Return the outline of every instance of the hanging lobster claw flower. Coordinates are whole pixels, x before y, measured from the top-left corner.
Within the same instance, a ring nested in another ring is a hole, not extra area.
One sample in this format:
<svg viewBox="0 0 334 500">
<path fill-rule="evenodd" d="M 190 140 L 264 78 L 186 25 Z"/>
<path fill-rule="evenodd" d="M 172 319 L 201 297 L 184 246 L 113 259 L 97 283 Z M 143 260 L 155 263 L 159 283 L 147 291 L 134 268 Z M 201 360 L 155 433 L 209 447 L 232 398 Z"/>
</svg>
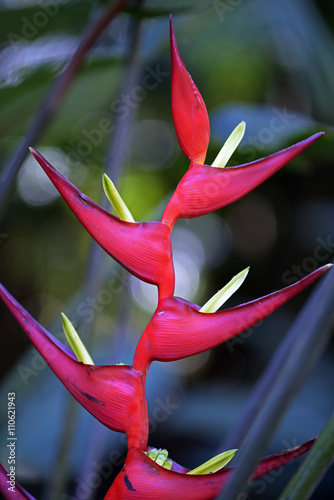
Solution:
<svg viewBox="0 0 334 500">
<path fill-rule="evenodd" d="M 239 306 L 213 313 L 204 313 L 199 311 L 199 306 L 177 297 L 165 298 L 160 301 L 156 310 L 144 332 L 138 344 L 134 355 L 133 368 L 145 374 L 152 361 L 172 361 L 191 356 L 212 348 L 228 340 L 262 320 L 300 292 L 320 277 L 333 266 L 328 264 L 313 272 L 296 283 L 278 291 Z"/>
<path fill-rule="evenodd" d="M 11 479 L 10 473 L 6 471 L 4 467 L 0 463 L 0 492 L 5 500 L 11 500 L 15 497 L 15 500 L 37 500 L 31 495 L 13 479 Z"/>
<path fill-rule="evenodd" d="M 263 182 L 289 162 L 322 136 L 324 132 L 320 132 L 296 144 L 262 159 L 246 164 L 234 167 L 219 168 L 206 165 L 192 164 L 179 183 L 162 216 L 162 222 L 172 227 L 179 218 L 194 218 L 215 211 L 241 198 Z"/>
<path fill-rule="evenodd" d="M 124 466 L 106 495 L 104 500 L 146 500 L 210 500 L 216 498 L 226 483 L 233 468 L 229 467 L 215 473 L 199 475 L 192 475 L 172 470 L 167 470 L 151 460 L 144 452 L 134 448 L 130 448 Z M 250 480 L 255 480 L 277 469 L 299 457 L 310 449 L 315 440 L 311 440 L 302 445 L 264 458 L 256 468 Z"/>
<path fill-rule="evenodd" d="M 32 153 L 78 219 L 86 229 L 105 251 L 131 273 L 146 282 L 157 285 L 159 290 L 159 297 L 170 296 L 174 294 L 174 272 L 170 239 L 170 228 L 163 224 L 156 222 L 134 223 L 121 220 L 104 210 L 82 193 L 52 166 L 42 155 L 30 147 Z"/>
<path fill-rule="evenodd" d="M 209 142 L 210 136 L 210 129 L 209 120 L 205 104 L 201 95 L 183 63 L 178 50 L 174 33 L 172 18 L 170 18 L 170 33 L 171 63 L 171 96 L 172 116 L 178 140 L 183 153 L 190 159 L 191 163 L 204 163 Z"/>
<path fill-rule="evenodd" d="M 128 438 L 128 445 L 146 449 L 148 436 L 148 419 L 143 378 L 142 375 L 127 365 L 105 366 L 98 366 L 86 364 L 77 361 L 75 355 L 41 326 L 7 291 L 0 283 L 0 296 L 39 352 L 56 375 L 78 402 L 105 426 L 115 431 L 125 433 Z"/>
</svg>

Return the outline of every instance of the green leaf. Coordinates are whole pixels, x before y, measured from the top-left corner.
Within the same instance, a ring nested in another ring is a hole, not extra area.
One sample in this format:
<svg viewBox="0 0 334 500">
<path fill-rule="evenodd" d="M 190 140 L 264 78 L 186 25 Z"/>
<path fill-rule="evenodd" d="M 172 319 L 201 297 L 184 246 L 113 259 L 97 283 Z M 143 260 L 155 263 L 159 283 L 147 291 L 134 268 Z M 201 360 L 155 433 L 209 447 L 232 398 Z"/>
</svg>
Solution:
<svg viewBox="0 0 334 500">
<path fill-rule="evenodd" d="M 243 138 L 245 132 L 246 124 L 243 120 L 232 132 L 221 149 L 218 155 L 212 164 L 213 167 L 221 168 L 225 167 L 227 163 Z"/>
<path fill-rule="evenodd" d="M 79 361 L 85 364 L 95 365 L 87 350 L 71 322 L 64 313 L 61 312 L 63 329 L 71 348 Z"/>
<path fill-rule="evenodd" d="M 306 458 L 299 469 L 292 478 L 278 500 L 306 500 L 310 498 L 316 487 L 322 478 L 324 474 L 334 460 L 334 415 L 333 415 L 309 452 Z"/>
<path fill-rule="evenodd" d="M 204 305 L 202 307 L 199 311 L 203 313 L 213 313 L 217 311 L 239 288 L 244 281 L 249 271 L 249 267 L 248 267 L 242 271 L 232 278 L 229 283 L 220 290 Z"/>
<path fill-rule="evenodd" d="M 102 179 L 103 186 L 105 193 L 107 197 L 120 219 L 124 221 L 131 222 L 135 222 L 134 218 L 126 205 L 124 201 L 121 197 L 114 184 L 111 180 L 107 175 L 108 174 L 103 174 Z"/>
<path fill-rule="evenodd" d="M 216 472 L 223 468 L 233 458 L 235 454 L 238 450 L 237 449 L 233 449 L 224 452 L 211 459 L 200 466 L 188 472 L 187 474 L 194 475 L 207 474 Z"/>
</svg>

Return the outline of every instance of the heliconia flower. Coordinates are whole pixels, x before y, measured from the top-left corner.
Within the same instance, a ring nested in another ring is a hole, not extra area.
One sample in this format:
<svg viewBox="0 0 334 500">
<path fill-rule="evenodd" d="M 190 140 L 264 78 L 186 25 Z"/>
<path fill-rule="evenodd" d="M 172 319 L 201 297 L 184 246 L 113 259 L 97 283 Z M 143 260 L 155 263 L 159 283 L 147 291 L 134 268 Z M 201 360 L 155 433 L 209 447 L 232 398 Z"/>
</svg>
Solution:
<svg viewBox="0 0 334 500">
<path fill-rule="evenodd" d="M 128 440 L 128 445 L 137 447 L 141 449 L 146 449 L 148 436 L 148 420 L 143 375 L 127 365 L 105 366 L 96 366 L 79 362 L 71 351 L 42 327 L 11 295 L 0 283 L 0 296 L 39 352 L 56 375 L 78 402 L 105 426 L 115 431 L 126 433 Z"/>
<path fill-rule="evenodd" d="M 227 467 L 218 472 L 201 475 L 186 475 L 187 469 L 178 467 L 178 472 L 166 469 L 152 461 L 144 452 L 136 448 L 130 448 L 124 466 L 106 495 L 104 500 L 161 500 L 210 500 L 215 498 L 223 488 L 234 468 Z M 310 449 L 314 442 L 313 439 L 300 446 L 264 458 L 255 469 L 250 479 L 255 480 L 277 469 L 299 457 Z"/>
<path fill-rule="evenodd" d="M 300 292 L 320 277 L 331 268 L 331 263 L 321 267 L 294 284 L 273 293 L 247 303 L 228 309 L 219 312 L 209 313 L 200 312 L 199 306 L 178 297 L 165 298 L 160 301 L 156 310 L 140 339 L 134 355 L 133 368 L 145 374 L 152 361 L 173 361 L 197 354 L 214 347 L 228 340 L 262 320 Z"/>
<path fill-rule="evenodd" d="M 9 472 L 6 471 L 4 467 L 0 463 L 0 492 L 5 500 L 11 500 L 15 497 L 15 500 L 37 500 L 31 495 L 22 487 L 19 484 L 16 480 L 11 480 L 11 476 Z"/>
<path fill-rule="evenodd" d="M 144 281 L 158 286 L 159 297 L 173 296 L 175 280 L 170 237 L 170 228 L 164 224 L 157 222 L 134 223 L 121 220 L 104 210 L 82 193 L 50 164 L 42 155 L 30 147 L 32 153 L 78 219 L 86 229 L 105 251 L 131 273 Z"/>
<path fill-rule="evenodd" d="M 205 159 L 210 137 L 210 129 L 209 120 L 205 104 L 201 95 L 183 63 L 178 50 L 173 29 L 172 18 L 170 18 L 170 26 L 171 70 L 171 96 L 172 116 L 178 140 L 183 153 L 190 159 L 191 163 L 203 163 Z"/>
<path fill-rule="evenodd" d="M 194 218 L 217 210 L 241 198 L 263 182 L 289 162 L 322 136 L 324 132 L 320 132 L 296 144 L 269 156 L 240 166 L 220 168 L 201 164 L 192 164 L 179 183 L 162 216 L 162 222 L 172 228 L 178 218 Z"/>
</svg>

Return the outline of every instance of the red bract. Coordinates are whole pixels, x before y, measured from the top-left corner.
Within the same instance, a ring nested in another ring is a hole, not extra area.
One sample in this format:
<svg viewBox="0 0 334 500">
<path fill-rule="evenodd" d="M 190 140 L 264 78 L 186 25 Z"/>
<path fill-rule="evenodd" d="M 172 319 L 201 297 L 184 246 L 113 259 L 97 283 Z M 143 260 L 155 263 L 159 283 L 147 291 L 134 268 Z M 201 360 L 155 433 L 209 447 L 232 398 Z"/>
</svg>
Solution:
<svg viewBox="0 0 334 500">
<path fill-rule="evenodd" d="M 130 448 L 128 453 L 124 467 L 115 480 L 104 500 L 185 500 L 209 500 L 214 499 L 225 485 L 233 468 L 229 467 L 211 474 L 197 475 L 191 475 L 167 470 L 155 463 L 141 451 L 135 448 Z M 256 468 L 250 480 L 255 480 L 272 471 L 292 461 L 310 449 L 315 440 L 311 440 L 301 446 L 264 458 Z"/>
<path fill-rule="evenodd" d="M 205 159 L 210 137 L 210 129 L 209 120 L 205 104 L 196 86 L 184 65 L 179 54 L 174 34 L 172 19 L 170 19 L 170 27 L 171 67 L 171 101 L 173 121 L 180 146 L 184 154 L 190 159 L 191 163 L 203 163 Z"/>
<path fill-rule="evenodd" d="M 163 224 L 157 222 L 133 223 L 123 221 L 104 210 L 82 193 L 62 175 L 39 153 L 31 148 L 32 153 L 78 219 L 86 229 L 105 251 L 131 273 L 146 282 L 157 285 L 159 289 L 159 297 L 171 296 L 174 292 L 174 272 L 170 239 L 170 228 Z"/>
<path fill-rule="evenodd" d="M 128 438 L 128 446 L 135 446 L 141 449 L 146 449 L 148 436 L 148 426 L 147 405 L 145 397 L 144 383 L 142 375 L 127 365 L 105 366 L 88 365 L 77 361 L 73 353 L 64 346 L 40 325 L 7 291 L 0 283 L 0 296 L 39 352 L 60 380 L 81 405 L 103 424 L 112 430 L 125 433 Z"/>
<path fill-rule="evenodd" d="M 321 136 L 324 132 L 320 132 L 288 148 L 262 159 L 246 164 L 235 167 L 219 168 L 205 165 L 193 164 L 185 174 L 178 185 L 162 216 L 162 222 L 172 227 L 178 218 L 194 218 L 212 212 L 237 200 L 248 193 L 267 179 L 303 151 Z"/>
<path fill-rule="evenodd" d="M 0 490 L 5 500 L 11 500 L 15 498 L 15 500 L 37 500 L 31 495 L 15 481 L 12 482 L 9 475 L 1 463 L 0 465 Z M 11 485 L 14 482 L 15 486 Z"/>
<path fill-rule="evenodd" d="M 215 313 L 205 313 L 199 312 L 199 307 L 185 300 L 175 297 L 162 299 L 159 303 L 157 309 L 139 341 L 135 352 L 133 366 L 137 370 L 145 374 L 152 361 L 172 361 L 196 354 L 212 348 L 226 341 L 252 326 L 267 316 L 323 275 L 333 265 L 329 264 L 318 269 L 296 283 L 276 292 L 239 306 Z"/>
</svg>

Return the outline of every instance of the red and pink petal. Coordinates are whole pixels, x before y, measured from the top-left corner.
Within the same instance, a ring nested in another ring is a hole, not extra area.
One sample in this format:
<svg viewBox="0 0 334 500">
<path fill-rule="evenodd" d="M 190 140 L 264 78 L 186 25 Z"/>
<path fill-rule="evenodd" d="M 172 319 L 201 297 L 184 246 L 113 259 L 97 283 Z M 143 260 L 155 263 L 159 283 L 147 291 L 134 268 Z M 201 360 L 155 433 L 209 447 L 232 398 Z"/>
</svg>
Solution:
<svg viewBox="0 0 334 500">
<path fill-rule="evenodd" d="M 106 366 L 99 366 L 84 364 L 76 360 L 74 354 L 64 346 L 48 332 L 10 295 L 0 283 L 0 296 L 39 352 L 60 380 L 81 405 L 103 424 L 114 431 L 123 432 L 127 435 L 129 446 L 135 446 L 141 449 L 146 449 L 148 436 L 148 419 L 143 376 L 132 368 L 126 365 Z"/>
<path fill-rule="evenodd" d="M 174 33 L 172 18 L 170 21 L 170 29 L 171 37 L 170 41 L 171 55 L 171 97 L 172 115 L 175 129 L 180 146 L 184 154 L 190 159 L 191 163 L 203 163 L 205 159 L 210 137 L 210 129 L 209 120 L 205 104 L 199 91 L 183 63 L 178 50 Z"/>
<path fill-rule="evenodd" d="M 192 164 L 179 183 L 162 216 L 162 222 L 172 227 L 179 218 L 192 218 L 207 214 L 234 202 L 247 194 L 275 173 L 324 134 L 320 132 L 288 148 L 256 161 L 241 166 L 220 168 L 204 165 Z"/>
<path fill-rule="evenodd" d="M 233 468 L 227 467 L 220 471 L 211 474 L 197 475 L 190 475 L 165 469 L 154 462 L 143 452 L 135 448 L 130 448 L 124 466 L 106 495 L 104 500 L 146 500 L 213 500 L 223 488 L 229 477 Z M 250 479 L 254 480 L 292 461 L 309 450 L 313 444 L 314 439 L 300 446 L 264 458 L 256 468 Z"/>
<path fill-rule="evenodd" d="M 332 265 L 328 264 L 318 269 L 296 283 L 268 295 L 247 303 L 215 313 L 203 313 L 199 311 L 199 307 L 185 300 L 176 297 L 166 298 L 159 301 L 158 307 L 143 334 L 137 346 L 134 357 L 133 367 L 145 374 L 152 361 L 172 361 L 191 356 L 212 348 L 230 339 L 259 322 L 307 287 L 329 270 Z"/>
<path fill-rule="evenodd" d="M 134 223 L 123 221 L 104 210 L 82 193 L 50 164 L 42 155 L 32 148 L 32 153 L 64 199 L 73 212 L 85 228 L 107 253 L 131 273 L 146 282 L 157 285 L 159 289 L 159 297 L 170 296 L 174 294 L 174 270 L 172 258 L 172 250 L 170 240 L 170 228 L 164 224 L 156 222 Z"/>
</svg>

